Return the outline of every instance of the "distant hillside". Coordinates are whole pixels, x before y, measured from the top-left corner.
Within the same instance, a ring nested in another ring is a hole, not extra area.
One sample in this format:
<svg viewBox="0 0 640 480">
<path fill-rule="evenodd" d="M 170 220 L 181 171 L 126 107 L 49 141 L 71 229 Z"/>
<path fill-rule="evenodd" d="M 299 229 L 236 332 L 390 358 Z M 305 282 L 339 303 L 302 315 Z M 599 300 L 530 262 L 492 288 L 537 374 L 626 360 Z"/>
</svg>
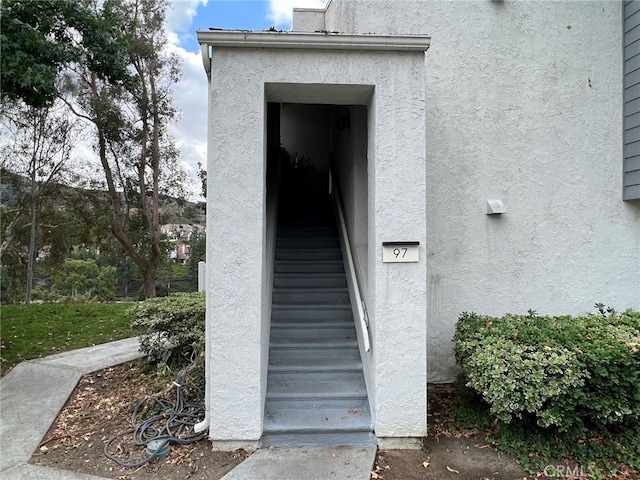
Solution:
<svg viewBox="0 0 640 480">
<path fill-rule="evenodd" d="M 161 213 L 167 216 L 162 223 L 169 224 L 205 225 L 206 217 L 203 204 L 168 196 L 161 196 Z M 9 171 L 5 169 L 0 169 L 0 206 L 7 208 L 19 204 L 27 194 L 30 182 L 28 178 Z M 50 187 L 56 190 L 56 196 L 72 201 L 79 200 L 90 197 L 95 200 L 108 204 L 109 200 L 106 191 L 73 187 L 61 184 L 55 184 Z"/>
</svg>

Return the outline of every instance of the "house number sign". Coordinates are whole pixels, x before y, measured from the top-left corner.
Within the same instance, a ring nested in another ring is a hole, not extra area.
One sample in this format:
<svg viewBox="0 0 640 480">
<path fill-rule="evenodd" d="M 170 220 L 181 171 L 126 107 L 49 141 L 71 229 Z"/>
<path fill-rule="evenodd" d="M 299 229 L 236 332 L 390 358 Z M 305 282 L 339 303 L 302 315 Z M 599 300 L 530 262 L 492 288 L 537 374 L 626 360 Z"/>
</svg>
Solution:
<svg viewBox="0 0 640 480">
<path fill-rule="evenodd" d="M 383 263 L 400 263 L 419 262 L 419 241 L 407 241 L 405 242 L 383 242 Z"/>
</svg>

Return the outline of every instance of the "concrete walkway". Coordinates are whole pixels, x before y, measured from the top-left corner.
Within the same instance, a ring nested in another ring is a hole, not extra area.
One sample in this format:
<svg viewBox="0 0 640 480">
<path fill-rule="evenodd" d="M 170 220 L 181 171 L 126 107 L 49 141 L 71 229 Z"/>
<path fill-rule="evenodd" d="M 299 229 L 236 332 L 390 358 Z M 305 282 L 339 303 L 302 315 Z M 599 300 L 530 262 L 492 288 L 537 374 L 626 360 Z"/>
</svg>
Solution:
<svg viewBox="0 0 640 480">
<path fill-rule="evenodd" d="M 136 359 L 142 357 L 137 337 L 62 353 L 39 359 L 22 362 L 16 366 L 0 380 L 0 478 L 8 480 L 55 479 L 66 480 L 88 480 L 101 478 L 84 474 L 31 465 L 27 463 L 67 401 L 83 374 L 91 372 Z"/>
<path fill-rule="evenodd" d="M 261 449 L 257 451 L 246 460 L 222 478 L 222 480 L 318 480 L 330 479 L 343 480 L 369 480 L 374 463 L 377 449 L 373 447 L 340 446 L 336 447 L 278 448 L 271 451 L 267 449 Z"/>
<path fill-rule="evenodd" d="M 75 388 L 82 375 L 142 357 L 136 337 L 23 362 L 16 366 L 0 380 L 0 478 L 7 480 L 107 480 L 101 477 L 27 464 L 30 459 Z M 278 449 L 271 451 L 265 449 L 259 450 L 225 476 L 222 480 L 305 480 L 333 478 L 337 479 L 369 480 L 377 449 L 358 447 L 327 447 L 323 448 Z"/>
</svg>

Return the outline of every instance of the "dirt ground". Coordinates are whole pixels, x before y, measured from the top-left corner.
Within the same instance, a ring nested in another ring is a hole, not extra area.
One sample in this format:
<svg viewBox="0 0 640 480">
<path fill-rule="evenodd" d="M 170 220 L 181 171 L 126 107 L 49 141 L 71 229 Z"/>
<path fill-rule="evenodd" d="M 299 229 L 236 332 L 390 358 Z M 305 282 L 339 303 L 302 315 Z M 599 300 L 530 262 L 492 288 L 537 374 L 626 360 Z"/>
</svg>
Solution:
<svg viewBox="0 0 640 480">
<path fill-rule="evenodd" d="M 148 395 L 154 395 L 161 392 L 169 401 L 175 390 L 169 385 L 158 383 L 155 375 L 146 375 L 141 362 L 133 362 L 85 375 L 32 458 L 30 463 L 120 480 L 161 480 L 168 479 L 218 480 L 249 456 L 245 451 L 213 452 L 207 439 L 188 445 L 180 446 L 172 445 L 169 456 L 137 468 L 124 468 L 106 457 L 103 450 L 106 441 L 130 428 L 132 410 L 137 403 Z M 428 394 L 428 421 L 429 435 L 424 441 L 422 450 L 380 450 L 370 478 L 376 480 L 521 480 L 546 477 L 543 471 L 528 477 L 512 456 L 501 454 L 485 442 L 486 432 L 453 429 L 451 408 L 457 399 L 453 388 L 432 388 Z M 113 441 L 110 453 L 124 462 L 134 463 L 145 458 L 144 448 L 136 446 L 130 434 Z M 640 480 L 640 476 L 633 474 L 620 477 L 626 480 Z M 589 477 L 565 476 L 565 479 Z"/>
</svg>

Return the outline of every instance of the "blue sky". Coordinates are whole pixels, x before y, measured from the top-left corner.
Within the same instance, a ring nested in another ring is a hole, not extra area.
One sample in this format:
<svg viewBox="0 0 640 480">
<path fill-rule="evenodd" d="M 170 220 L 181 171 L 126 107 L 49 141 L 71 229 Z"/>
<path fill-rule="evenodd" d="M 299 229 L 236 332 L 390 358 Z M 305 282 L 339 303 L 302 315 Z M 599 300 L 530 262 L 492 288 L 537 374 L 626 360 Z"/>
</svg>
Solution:
<svg viewBox="0 0 640 480">
<path fill-rule="evenodd" d="M 199 49 L 195 36 L 195 30 L 205 30 L 211 27 L 226 29 L 266 30 L 273 26 L 280 30 L 291 30 L 291 14 L 294 7 L 324 7 L 326 0 L 173 0 L 172 5 L 173 12 L 177 18 L 182 20 L 175 30 L 180 39 L 180 45 L 188 51 L 198 51 Z"/>
<path fill-rule="evenodd" d="M 190 52 L 199 52 L 199 46 L 197 42 L 195 32 L 199 30 L 206 30 L 210 28 L 260 30 L 268 29 L 274 23 L 269 19 L 270 9 L 270 1 L 264 0 L 173 0 L 170 14 L 169 27 L 178 37 L 179 46 Z M 287 22 L 286 29 L 290 29 L 290 22 Z"/>
<path fill-rule="evenodd" d="M 262 30 L 267 29 L 274 23 L 267 18 L 269 11 L 269 4 L 267 1 L 249 0 L 210 0 L 207 5 L 198 7 L 192 26 L 194 30 L 205 30 L 211 27 L 230 29 Z"/>
</svg>

